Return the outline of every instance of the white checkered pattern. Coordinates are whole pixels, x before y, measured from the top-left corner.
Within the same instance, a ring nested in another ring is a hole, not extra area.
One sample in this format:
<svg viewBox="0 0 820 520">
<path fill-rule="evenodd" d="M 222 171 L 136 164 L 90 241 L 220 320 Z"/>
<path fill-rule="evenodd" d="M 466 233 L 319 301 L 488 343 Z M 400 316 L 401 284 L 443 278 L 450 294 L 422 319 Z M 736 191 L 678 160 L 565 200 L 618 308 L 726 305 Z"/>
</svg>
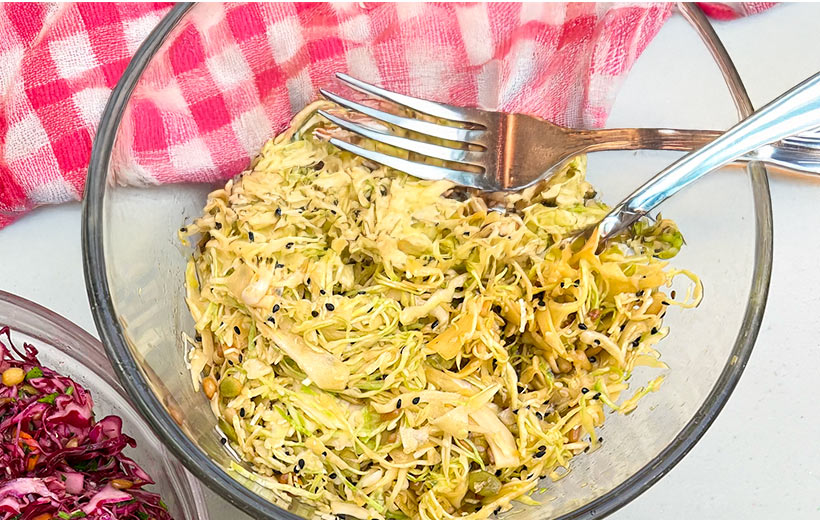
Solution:
<svg viewBox="0 0 820 520">
<path fill-rule="evenodd" d="M 341 89 L 332 74 L 342 71 L 393 90 L 452 104 L 534 114 L 568 126 L 602 126 L 621 80 L 668 16 L 673 5 L 661 3 L 600 4 L 436 3 L 249 3 L 245 4 L 197 4 L 145 71 L 124 116 L 112 163 L 117 181 L 137 185 L 185 181 L 214 181 L 227 178 L 243 170 L 261 144 L 285 126 L 292 114 L 317 97 L 318 87 Z M 0 3 L 0 228 L 39 204 L 77 199 L 83 193 L 92 140 L 106 100 L 139 44 L 168 10 L 171 4 L 105 3 L 34 4 Z M 761 11 L 772 4 L 700 4 L 714 17 L 724 19 Z"/>
</svg>

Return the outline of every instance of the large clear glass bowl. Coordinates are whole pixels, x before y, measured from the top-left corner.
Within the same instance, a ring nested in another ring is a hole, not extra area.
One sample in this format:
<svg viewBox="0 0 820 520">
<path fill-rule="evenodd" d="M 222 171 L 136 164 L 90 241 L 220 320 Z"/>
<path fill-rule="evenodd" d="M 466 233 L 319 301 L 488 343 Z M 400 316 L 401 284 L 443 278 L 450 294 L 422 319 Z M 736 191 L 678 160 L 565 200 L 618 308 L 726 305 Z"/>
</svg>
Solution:
<svg viewBox="0 0 820 520">
<path fill-rule="evenodd" d="M 25 343 L 30 343 L 38 349 L 39 359 L 44 365 L 72 378 L 87 389 L 93 395 L 95 416 L 117 415 L 123 419 L 123 431 L 137 441 L 137 447 L 128 451 L 127 455 L 137 461 L 155 481 L 154 491 L 160 493 L 174 518 L 180 520 L 200 519 L 205 520 L 209 518 L 200 484 L 170 454 L 139 413 L 130 403 L 123 389 L 117 382 L 101 343 L 79 327 L 60 316 L 26 299 L 0 291 L 0 328 L 11 327 L 11 339 L 19 348 Z"/>
<path fill-rule="evenodd" d="M 182 333 L 194 330 L 184 302 L 183 274 L 188 253 L 175 238 L 178 228 L 199 215 L 210 185 L 171 185 L 147 188 L 118 186 L 114 173 L 128 167 L 114 151 L 126 136 L 120 121 L 130 116 L 132 93 L 151 86 L 150 70 L 167 68 L 161 53 L 189 23 L 206 23 L 214 6 L 178 6 L 173 9 L 138 51 L 107 105 L 94 144 L 84 208 L 83 238 L 86 281 L 97 327 L 122 383 L 157 434 L 180 460 L 214 491 L 255 518 L 288 518 L 306 512 L 296 503 L 287 510 L 275 506 L 226 471 L 231 459 L 215 432 L 215 420 L 202 393 L 194 393 L 186 365 Z M 765 170 L 758 164 L 745 168 L 728 168 L 712 174 L 661 206 L 664 215 L 676 219 L 688 243 L 674 263 L 698 273 L 705 285 L 703 305 L 693 311 L 668 313 L 671 335 L 660 345 L 664 360 L 671 368 L 661 390 L 648 396 L 630 417 L 611 415 L 603 427 L 604 448 L 573 461 L 571 474 L 557 483 L 549 483 L 539 507 L 518 507 L 506 516 L 518 518 L 598 518 L 629 502 L 670 470 L 704 433 L 728 399 L 752 350 L 764 309 L 771 267 L 771 210 Z M 653 71 L 643 85 L 627 80 L 620 97 L 631 104 L 618 103 L 613 117 L 622 125 L 703 128 L 726 128 L 752 109 L 732 64 L 704 17 L 690 4 L 680 8 L 695 29 L 682 41 L 653 43 L 635 66 Z M 613 203 L 676 157 L 670 153 L 594 153 L 590 158 L 589 177 L 606 200 Z M 632 379 L 635 387 L 646 381 L 653 372 L 638 370 Z M 696 92 L 681 88 L 686 77 L 698 76 Z M 224 44 L 217 39 L 205 43 L 216 47 Z"/>
</svg>

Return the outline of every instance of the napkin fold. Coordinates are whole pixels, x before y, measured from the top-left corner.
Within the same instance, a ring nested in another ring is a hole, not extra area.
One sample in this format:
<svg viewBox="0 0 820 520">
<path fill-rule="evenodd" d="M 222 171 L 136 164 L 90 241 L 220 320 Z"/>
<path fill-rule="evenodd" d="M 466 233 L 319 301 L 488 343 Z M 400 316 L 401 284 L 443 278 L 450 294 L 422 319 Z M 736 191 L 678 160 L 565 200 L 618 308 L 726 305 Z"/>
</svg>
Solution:
<svg viewBox="0 0 820 520">
<path fill-rule="evenodd" d="M 672 12 L 673 3 L 466 4 L 457 3 L 255 4 L 199 4 L 186 16 L 146 70 L 125 113 L 111 162 L 115 181 L 136 186 L 178 182 L 211 182 L 231 177 L 245 168 L 264 141 L 283 128 L 294 113 L 317 96 L 319 86 L 337 88 L 332 75 L 339 70 L 392 90 L 451 104 L 533 114 L 566 126 L 602 127 L 623 78 Z M 171 7 L 168 3 L 8 3 L 0 5 L 0 228 L 39 205 L 81 200 L 95 131 L 107 99 L 140 44 Z M 769 9 L 770 3 L 718 4 L 700 4 L 707 14 L 722 21 Z"/>
</svg>

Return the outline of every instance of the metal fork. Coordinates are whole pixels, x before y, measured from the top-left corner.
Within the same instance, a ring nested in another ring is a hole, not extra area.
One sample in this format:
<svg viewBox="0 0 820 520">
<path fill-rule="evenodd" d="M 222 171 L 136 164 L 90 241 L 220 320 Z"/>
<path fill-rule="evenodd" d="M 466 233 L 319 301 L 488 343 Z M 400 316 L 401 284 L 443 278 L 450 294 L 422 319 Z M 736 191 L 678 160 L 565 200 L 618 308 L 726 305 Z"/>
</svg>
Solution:
<svg viewBox="0 0 820 520">
<path fill-rule="evenodd" d="M 425 136 L 448 141 L 453 144 L 435 144 L 376 129 L 321 109 L 320 114 L 338 126 L 365 138 L 424 156 L 447 161 L 442 166 L 402 158 L 365 148 L 340 137 L 331 137 L 330 142 L 339 148 L 422 179 L 433 180 L 448 180 L 463 186 L 489 191 L 508 191 L 526 188 L 556 172 L 570 159 L 582 153 L 611 150 L 667 150 L 690 151 L 701 148 L 722 134 L 718 131 L 647 128 L 624 128 L 585 130 L 569 129 L 529 115 L 511 114 L 459 107 L 429 101 L 389 91 L 338 72 L 337 79 L 359 91 L 394 104 L 405 111 L 410 110 L 459 124 L 453 126 L 397 115 L 350 100 L 323 89 L 321 93 L 328 99 L 351 111 L 357 112 L 375 120 Z M 758 160 L 806 173 L 820 174 L 820 132 L 812 132 L 763 147 L 744 156 L 741 160 Z"/>
<path fill-rule="evenodd" d="M 820 123 L 820 72 L 794 87 L 731 128 L 713 141 L 694 152 L 681 158 L 660 172 L 613 208 L 594 230 L 602 242 L 618 234 L 670 197 L 708 173 L 732 161 L 736 158 L 767 144 L 817 128 Z M 813 141 L 817 134 L 799 140 Z"/>
</svg>

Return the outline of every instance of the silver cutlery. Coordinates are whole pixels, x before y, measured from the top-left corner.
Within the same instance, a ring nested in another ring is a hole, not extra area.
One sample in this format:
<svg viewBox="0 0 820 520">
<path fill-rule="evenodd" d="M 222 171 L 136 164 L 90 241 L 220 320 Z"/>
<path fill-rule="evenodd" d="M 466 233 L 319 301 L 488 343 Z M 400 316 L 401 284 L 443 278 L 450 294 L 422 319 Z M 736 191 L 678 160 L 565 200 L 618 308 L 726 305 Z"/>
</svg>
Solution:
<svg viewBox="0 0 820 520">
<path fill-rule="evenodd" d="M 365 138 L 423 156 L 448 162 L 439 165 L 400 157 L 362 147 L 344 137 L 336 136 L 330 138 L 331 143 L 342 149 L 417 177 L 429 180 L 448 180 L 460 185 L 490 191 L 507 191 L 525 188 L 547 177 L 576 155 L 589 152 L 611 150 L 667 150 L 690 151 L 699 149 L 721 135 L 720 131 L 637 128 L 624 128 L 581 130 L 562 127 L 536 117 L 520 114 L 508 114 L 433 102 L 389 91 L 338 72 L 337 79 L 368 96 L 392 103 L 404 111 L 418 112 L 452 123 L 442 124 L 389 112 L 348 99 L 323 89 L 322 94 L 328 99 L 353 112 L 341 114 L 320 110 L 320 114 L 341 128 Z M 820 132 L 814 131 L 771 144 L 765 143 L 738 159 L 744 161 L 757 160 L 805 173 L 820 174 Z M 392 133 L 386 125 L 377 128 L 349 115 L 359 113 L 375 121 L 403 129 L 428 138 L 444 140 L 444 145 Z"/>
<path fill-rule="evenodd" d="M 708 173 L 744 155 L 770 143 L 817 128 L 820 124 L 820 72 L 794 87 L 731 128 L 710 143 L 681 158 L 660 172 L 613 208 L 610 212 L 595 228 L 602 242 L 619 233 L 671 196 Z M 797 137 L 797 142 L 816 143 L 817 132 Z"/>
</svg>

